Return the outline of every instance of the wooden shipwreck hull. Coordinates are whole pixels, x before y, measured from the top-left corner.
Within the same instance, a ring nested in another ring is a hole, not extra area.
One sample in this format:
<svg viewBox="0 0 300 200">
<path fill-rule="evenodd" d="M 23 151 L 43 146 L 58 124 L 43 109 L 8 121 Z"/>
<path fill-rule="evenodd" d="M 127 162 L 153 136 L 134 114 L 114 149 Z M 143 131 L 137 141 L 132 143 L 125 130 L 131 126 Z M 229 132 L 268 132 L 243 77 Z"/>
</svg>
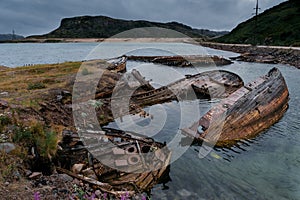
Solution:
<svg viewBox="0 0 300 200">
<path fill-rule="evenodd" d="M 268 128 L 282 118 L 288 108 L 289 92 L 284 79 L 281 73 L 277 68 L 273 68 L 268 74 L 249 83 L 235 92 L 215 106 L 209 111 L 197 122 L 189 128 L 182 129 L 182 133 L 195 139 L 195 141 L 203 141 L 220 146 L 230 146 L 236 143 L 238 140 L 252 138 L 262 131 Z"/>
<path fill-rule="evenodd" d="M 128 60 L 144 62 L 149 62 L 170 66 L 186 67 L 197 66 L 208 66 L 212 65 L 221 66 L 232 64 L 232 61 L 229 60 L 222 57 L 214 56 L 191 55 L 186 55 L 188 56 L 128 56 Z"/>
<path fill-rule="evenodd" d="M 118 196 L 123 193 L 127 192 L 132 195 L 138 193 L 150 190 L 154 185 L 169 179 L 169 167 L 171 156 L 171 152 L 166 148 L 164 144 L 156 142 L 150 138 L 145 138 L 134 133 L 107 128 L 103 128 L 103 130 L 98 132 L 92 131 L 87 131 L 86 136 L 97 141 L 97 147 L 86 147 L 78 134 L 71 131 L 64 131 L 62 142 L 59 143 L 61 149 L 58 153 L 57 165 L 59 171 L 80 179 L 94 185 L 103 191 Z M 80 171 L 76 170 L 76 165 L 82 165 Z"/>
<path fill-rule="evenodd" d="M 132 96 L 132 101 L 138 105 L 143 106 L 147 106 L 170 101 L 175 100 L 184 100 L 188 98 L 192 92 L 192 96 L 196 94 L 198 97 L 205 98 L 223 98 L 228 96 L 235 91 L 243 86 L 244 84 L 243 80 L 237 75 L 231 72 L 223 70 L 215 70 L 201 73 L 194 75 L 189 75 L 184 78 L 177 81 L 166 86 L 153 90 L 147 92 L 143 92 Z"/>
<path fill-rule="evenodd" d="M 107 70 L 114 72 L 116 72 L 125 73 L 126 71 L 126 69 L 127 57 L 123 56 L 125 57 L 121 57 L 116 60 L 112 60 L 108 62 L 110 62 L 110 64 L 107 68 Z"/>
</svg>

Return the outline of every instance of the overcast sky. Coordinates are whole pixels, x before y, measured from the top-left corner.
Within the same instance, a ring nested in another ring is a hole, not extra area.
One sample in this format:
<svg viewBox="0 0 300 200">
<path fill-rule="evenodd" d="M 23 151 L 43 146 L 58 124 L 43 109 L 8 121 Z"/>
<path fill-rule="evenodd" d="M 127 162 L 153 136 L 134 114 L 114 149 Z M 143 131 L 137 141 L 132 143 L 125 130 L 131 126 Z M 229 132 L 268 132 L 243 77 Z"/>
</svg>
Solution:
<svg viewBox="0 0 300 200">
<path fill-rule="evenodd" d="M 51 31 L 58 27 L 62 18 L 85 15 L 106 15 L 114 18 L 129 19 L 139 19 L 164 22 L 177 21 L 186 24 L 195 28 L 204 28 L 212 30 L 231 30 L 241 22 L 251 17 L 254 12 L 253 8 L 256 6 L 256 0 L 0 0 L 0 33 L 11 33 L 13 29 L 19 34 L 26 36 L 36 34 L 43 34 Z M 266 9 L 285 1 L 286 0 L 259 0 L 261 12 Z"/>
</svg>

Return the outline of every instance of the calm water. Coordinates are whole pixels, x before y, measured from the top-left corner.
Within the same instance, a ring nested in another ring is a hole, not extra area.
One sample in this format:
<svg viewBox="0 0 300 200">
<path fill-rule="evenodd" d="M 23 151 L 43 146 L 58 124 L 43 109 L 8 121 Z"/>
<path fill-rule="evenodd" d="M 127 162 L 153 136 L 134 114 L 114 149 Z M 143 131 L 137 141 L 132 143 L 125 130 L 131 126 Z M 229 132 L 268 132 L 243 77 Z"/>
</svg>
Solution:
<svg viewBox="0 0 300 200">
<path fill-rule="evenodd" d="M 300 89 L 298 85 L 298 77 L 300 77 L 300 70 L 293 67 L 282 65 L 276 65 L 282 72 L 287 82 L 290 93 L 290 108 L 280 121 L 254 139 L 241 143 L 237 146 L 230 149 L 215 149 L 204 158 L 199 158 L 199 146 L 191 146 L 171 164 L 170 176 L 172 180 L 166 184 L 167 188 L 162 185 L 157 185 L 152 191 L 152 199 L 300 199 L 300 105 Z M 235 55 L 234 53 L 205 49 L 186 44 L 148 44 L 132 43 L 122 44 L 118 43 L 108 44 L 101 44 L 95 49 L 98 44 L 84 44 L 0 44 L 0 65 L 17 66 L 33 63 L 55 63 L 70 60 L 82 60 L 90 58 L 106 58 L 118 56 L 124 53 L 131 54 L 155 55 L 160 54 L 166 55 L 171 54 L 197 54 L 204 53 L 221 55 L 226 57 Z M 168 143 L 176 137 L 179 129 L 193 122 L 189 115 L 181 116 L 183 109 L 191 113 L 196 112 L 192 106 L 197 105 L 200 113 L 204 114 L 217 100 L 210 101 L 198 100 L 183 103 L 173 102 L 146 108 L 156 119 L 166 115 L 166 122 L 161 126 L 151 123 L 150 119 L 142 119 L 133 115 L 136 130 L 152 136 L 159 141 Z M 158 65 L 129 62 L 128 69 L 138 68 L 147 79 L 152 79 L 152 83 L 157 86 L 166 84 L 185 75 L 217 68 L 213 67 L 200 68 L 200 67 L 182 69 Z M 239 74 L 247 82 L 268 72 L 274 65 L 238 62 L 222 68 Z M 121 128 L 131 128 L 130 124 L 126 124 L 126 119 L 124 123 Z M 175 143 L 172 148 L 177 149 L 180 145 Z M 108 126 L 117 127 L 117 123 L 112 123 Z"/>
<path fill-rule="evenodd" d="M 170 188 L 165 191 L 163 185 L 156 186 L 152 191 L 153 199 L 300 199 L 300 123 L 300 111 L 299 107 L 300 91 L 297 82 L 300 75 L 300 71 L 293 67 L 282 65 L 276 65 L 282 72 L 287 82 L 290 93 L 290 107 L 283 119 L 251 141 L 244 141 L 237 146 L 230 149 L 215 149 L 204 158 L 199 158 L 199 151 L 200 147 L 194 146 L 190 147 L 179 159 L 172 163 L 170 176 L 172 181 L 166 184 Z M 181 120 L 180 116 L 182 111 L 179 103 L 173 102 L 157 106 L 153 106 L 147 109 L 152 115 L 160 117 L 165 111 L 168 117 L 165 126 L 154 137 L 155 139 L 169 143 L 176 136 Z M 229 66 L 221 68 L 237 73 L 247 82 L 255 78 L 268 72 L 274 65 L 238 62 Z M 193 73 L 195 71 L 206 71 L 210 68 L 181 69 L 157 65 L 152 65 L 151 73 L 146 70 L 146 77 L 154 79 L 159 74 L 160 77 L 166 77 L 170 76 L 169 70 L 174 71 Z M 214 103 L 203 100 L 199 102 L 200 113 L 204 114 Z M 135 122 L 142 127 L 139 131 L 143 132 L 143 126 L 149 126 L 150 120 L 137 118 Z M 145 129 L 156 132 L 160 128 L 155 126 Z M 113 123 L 109 126 L 117 127 L 116 123 Z M 157 69 L 156 74 L 152 69 Z"/>
<path fill-rule="evenodd" d="M 0 44 L 0 65 L 11 67 L 13 67 L 34 64 L 38 64 L 59 63 L 69 61 L 81 61 L 83 60 L 100 58 L 104 59 L 111 58 L 127 54 L 138 49 L 140 49 L 139 53 L 146 55 L 151 54 L 151 52 L 157 52 L 161 54 L 179 54 L 184 55 L 204 53 L 206 51 L 211 54 L 214 54 L 214 50 L 206 50 L 193 45 L 185 44 L 171 44 L 131 43 L 104 43 L 59 43 L 55 44 L 47 43 L 4 44 Z M 226 52 L 222 52 L 224 56 L 230 56 L 235 54 Z M 149 49 L 154 49 L 157 51 L 149 51 Z"/>
</svg>

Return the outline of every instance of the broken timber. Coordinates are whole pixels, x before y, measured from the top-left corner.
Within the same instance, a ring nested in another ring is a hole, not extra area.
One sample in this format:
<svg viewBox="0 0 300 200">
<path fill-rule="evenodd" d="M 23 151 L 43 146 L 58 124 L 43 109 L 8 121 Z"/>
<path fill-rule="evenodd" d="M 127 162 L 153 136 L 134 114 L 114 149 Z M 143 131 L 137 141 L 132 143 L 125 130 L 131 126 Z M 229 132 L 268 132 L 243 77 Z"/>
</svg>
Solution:
<svg viewBox="0 0 300 200">
<path fill-rule="evenodd" d="M 235 92 L 215 106 L 209 111 L 197 122 L 193 124 L 190 128 L 186 128 L 182 130 L 183 134 L 194 138 L 195 141 L 211 143 L 221 147 L 224 146 L 232 146 L 239 140 L 252 138 L 262 131 L 268 128 L 282 118 L 282 117 L 288 108 L 289 92 L 284 79 L 281 73 L 277 68 L 273 68 L 268 74 L 249 83 Z"/>
</svg>

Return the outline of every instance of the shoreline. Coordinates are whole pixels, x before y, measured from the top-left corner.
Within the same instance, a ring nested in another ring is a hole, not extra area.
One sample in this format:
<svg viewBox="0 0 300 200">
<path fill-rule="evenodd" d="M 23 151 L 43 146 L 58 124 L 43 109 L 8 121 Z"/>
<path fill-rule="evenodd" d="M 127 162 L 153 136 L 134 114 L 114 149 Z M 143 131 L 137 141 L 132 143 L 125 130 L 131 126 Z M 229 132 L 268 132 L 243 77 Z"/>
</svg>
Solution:
<svg viewBox="0 0 300 200">
<path fill-rule="evenodd" d="M 300 69 L 300 48 L 298 47 L 273 46 L 257 46 L 238 44 L 225 44 L 221 43 L 203 42 L 199 42 L 202 46 L 219 50 L 229 51 L 242 54 L 241 55 L 231 59 L 235 60 L 247 62 L 267 63 L 272 64 L 285 64 L 293 66 Z"/>
<path fill-rule="evenodd" d="M 142 42 L 140 43 L 147 42 L 164 42 L 171 43 L 176 42 L 191 43 L 195 43 L 200 38 L 115 38 L 111 37 L 113 38 L 40 38 L 42 39 L 36 38 L 28 38 L 20 40 L 8 41 L 0 41 L 0 45 L 2 43 L 90 43 L 109 42 Z"/>
</svg>

